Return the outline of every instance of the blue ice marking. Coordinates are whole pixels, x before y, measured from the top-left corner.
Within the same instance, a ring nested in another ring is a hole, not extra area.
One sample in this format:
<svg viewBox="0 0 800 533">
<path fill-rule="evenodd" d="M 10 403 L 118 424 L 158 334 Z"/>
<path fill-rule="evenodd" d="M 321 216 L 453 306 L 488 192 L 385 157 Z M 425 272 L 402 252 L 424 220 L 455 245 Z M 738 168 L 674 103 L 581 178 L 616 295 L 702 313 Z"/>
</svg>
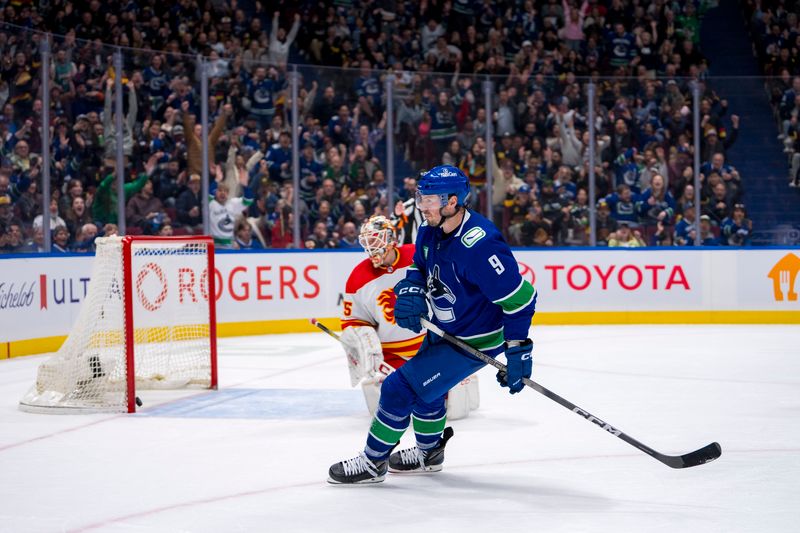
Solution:
<svg viewBox="0 0 800 533">
<path fill-rule="evenodd" d="M 267 419 L 317 419 L 349 416 L 366 413 L 366 408 L 363 396 L 359 390 L 270 389 L 224 389 L 218 391 L 202 394 L 140 411 L 139 416 L 187 418 Z"/>
</svg>

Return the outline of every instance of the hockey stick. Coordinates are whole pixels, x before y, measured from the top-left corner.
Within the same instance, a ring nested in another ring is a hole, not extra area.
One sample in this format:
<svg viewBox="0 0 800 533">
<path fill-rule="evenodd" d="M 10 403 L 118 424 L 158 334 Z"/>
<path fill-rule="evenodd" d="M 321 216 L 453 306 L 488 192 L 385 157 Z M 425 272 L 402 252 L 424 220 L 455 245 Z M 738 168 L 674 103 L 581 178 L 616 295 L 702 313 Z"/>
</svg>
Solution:
<svg viewBox="0 0 800 533">
<path fill-rule="evenodd" d="M 677 456 L 665 455 L 640 442 L 553 392 L 528 378 L 523 378 L 523 383 L 543 395 L 602 428 L 606 431 L 654 458 L 669 467 L 677 469 L 697 466 L 717 459 L 721 454 L 721 446 L 716 442 L 689 453 Z M 470 346 L 463 341 L 447 333 L 424 317 L 421 317 L 421 322 L 424 327 L 484 362 L 504 372 L 506 371 L 506 366 L 478 350 Z"/>
<path fill-rule="evenodd" d="M 314 318 L 310 318 L 309 320 L 311 324 L 317 327 L 324 332 L 338 341 L 342 342 L 340 338 L 335 332 L 331 330 L 326 326 L 318 321 Z"/>
</svg>

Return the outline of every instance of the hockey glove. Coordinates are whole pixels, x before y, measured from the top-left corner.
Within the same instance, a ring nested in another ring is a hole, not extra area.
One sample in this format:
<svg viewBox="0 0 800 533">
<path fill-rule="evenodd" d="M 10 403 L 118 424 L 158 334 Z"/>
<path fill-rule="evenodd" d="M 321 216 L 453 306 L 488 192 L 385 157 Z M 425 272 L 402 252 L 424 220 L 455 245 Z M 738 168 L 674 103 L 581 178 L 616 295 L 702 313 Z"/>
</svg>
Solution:
<svg viewBox="0 0 800 533">
<path fill-rule="evenodd" d="M 532 373 L 532 352 L 533 344 L 530 339 L 525 339 L 521 344 L 507 348 L 505 354 L 507 361 L 507 367 L 506 372 L 499 371 L 496 376 L 499 383 L 504 387 L 509 387 L 509 393 L 514 394 L 519 392 L 525 387 L 522 378 L 530 378 Z"/>
<path fill-rule="evenodd" d="M 371 326 L 352 326 L 344 329 L 339 338 L 345 350 L 352 387 L 357 385 L 362 378 L 373 378 L 384 364 L 382 346 L 375 328 Z"/>
<path fill-rule="evenodd" d="M 423 329 L 420 320 L 421 315 L 427 316 L 428 310 L 425 289 L 425 285 L 420 281 L 406 278 L 395 284 L 394 291 L 396 298 L 394 313 L 396 322 L 398 326 L 405 328 L 418 333 Z"/>
</svg>

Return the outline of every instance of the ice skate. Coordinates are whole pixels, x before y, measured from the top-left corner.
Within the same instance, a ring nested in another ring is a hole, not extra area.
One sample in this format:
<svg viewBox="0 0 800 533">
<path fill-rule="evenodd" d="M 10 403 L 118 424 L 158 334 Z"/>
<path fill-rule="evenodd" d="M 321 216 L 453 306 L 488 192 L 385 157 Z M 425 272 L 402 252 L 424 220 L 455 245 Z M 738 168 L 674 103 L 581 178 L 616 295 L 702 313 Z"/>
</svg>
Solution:
<svg viewBox="0 0 800 533">
<path fill-rule="evenodd" d="M 332 484 L 361 484 L 376 483 L 384 481 L 387 470 L 387 461 L 372 461 L 362 451 L 357 457 L 334 464 L 330 467 L 328 482 Z"/>
<path fill-rule="evenodd" d="M 408 473 L 437 472 L 442 470 L 444 459 L 444 450 L 447 442 L 454 434 L 452 427 L 446 427 L 439 442 L 435 447 L 428 450 L 420 450 L 417 446 L 391 454 L 389 461 L 389 471 L 395 473 Z"/>
</svg>

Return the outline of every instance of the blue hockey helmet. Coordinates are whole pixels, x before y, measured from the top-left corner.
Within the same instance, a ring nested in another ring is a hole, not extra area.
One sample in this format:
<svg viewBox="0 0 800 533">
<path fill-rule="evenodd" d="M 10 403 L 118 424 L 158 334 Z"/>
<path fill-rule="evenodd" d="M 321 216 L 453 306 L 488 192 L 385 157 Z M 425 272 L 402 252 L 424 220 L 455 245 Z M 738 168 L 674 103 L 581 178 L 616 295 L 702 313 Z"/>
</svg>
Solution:
<svg viewBox="0 0 800 533">
<path fill-rule="evenodd" d="M 456 196 L 458 205 L 464 205 L 469 194 L 470 190 L 469 178 L 459 169 L 450 165 L 440 165 L 426 172 L 422 173 L 418 180 L 417 194 L 419 206 L 419 196 L 439 195 L 442 207 L 446 204 L 450 196 Z"/>
</svg>

